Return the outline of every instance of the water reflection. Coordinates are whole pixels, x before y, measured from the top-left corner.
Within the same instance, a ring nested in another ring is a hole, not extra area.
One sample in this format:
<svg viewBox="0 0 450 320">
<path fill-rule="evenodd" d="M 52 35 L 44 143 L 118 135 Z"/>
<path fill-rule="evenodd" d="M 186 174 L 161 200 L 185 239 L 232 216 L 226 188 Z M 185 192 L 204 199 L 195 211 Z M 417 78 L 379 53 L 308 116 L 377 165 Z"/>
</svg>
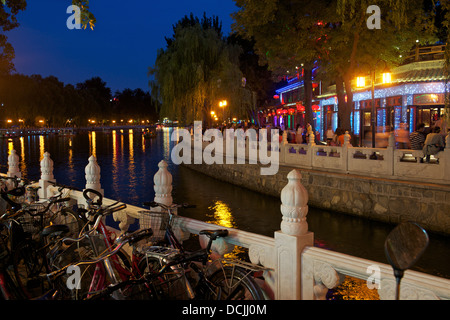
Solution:
<svg viewBox="0 0 450 320">
<path fill-rule="evenodd" d="M 115 192 L 118 192 L 119 188 L 119 178 L 118 171 L 119 173 L 118 162 L 118 151 L 117 132 L 116 130 L 112 130 L 112 182 L 113 188 Z"/>
<path fill-rule="evenodd" d="M 25 148 L 24 137 L 20 137 L 20 169 L 21 173 L 26 174 L 27 169 L 26 166 L 26 161 L 27 159 L 25 157 Z"/>
<path fill-rule="evenodd" d="M 96 138 L 96 133 L 95 131 L 91 131 L 90 133 L 89 131 L 89 148 L 91 151 L 91 155 L 97 157 Z"/>
<path fill-rule="evenodd" d="M 217 200 L 219 201 L 215 201 L 214 205 L 209 207 L 208 209 L 212 211 L 212 215 L 207 213 L 207 217 L 213 218 L 213 220 L 207 222 L 216 224 L 225 227 L 235 228 L 236 226 L 230 207 L 225 203 L 223 201 Z"/>
<path fill-rule="evenodd" d="M 45 151 L 45 140 L 43 135 L 40 135 L 39 138 L 39 145 L 40 155 L 40 159 L 43 159 Z"/>
</svg>

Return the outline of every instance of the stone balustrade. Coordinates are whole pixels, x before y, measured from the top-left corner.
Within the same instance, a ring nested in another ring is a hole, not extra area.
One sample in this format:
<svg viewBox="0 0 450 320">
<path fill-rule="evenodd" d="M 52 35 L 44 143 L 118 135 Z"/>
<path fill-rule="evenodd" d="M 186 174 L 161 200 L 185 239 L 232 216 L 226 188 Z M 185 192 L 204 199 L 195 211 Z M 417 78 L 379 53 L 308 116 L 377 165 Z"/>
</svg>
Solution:
<svg viewBox="0 0 450 320">
<path fill-rule="evenodd" d="M 265 290 L 269 298 L 280 300 L 316 300 L 325 299 L 327 291 L 339 285 L 346 275 L 365 280 L 378 291 L 380 299 L 394 299 L 395 279 L 391 267 L 385 264 L 331 251 L 313 246 L 314 234 L 308 228 L 307 220 L 308 206 L 308 194 L 301 182 L 301 172 L 294 168 L 287 176 L 288 182 L 281 192 L 281 215 L 280 230 L 275 232 L 273 237 L 264 236 L 227 227 L 230 235 L 216 242 L 213 250 L 222 255 L 230 251 L 237 245 L 248 249 L 250 262 L 270 268 L 264 275 L 265 282 L 262 286 Z M 406 271 L 401 285 L 401 299 L 450 299 L 450 280 L 412 271 Z M 154 177 L 155 201 L 172 204 L 172 178 L 165 161 L 160 161 L 158 171 Z M 182 232 L 197 234 L 204 229 L 218 229 L 223 227 L 185 217 L 177 216 L 174 227 Z M 114 220 L 120 223 L 118 232 L 126 232 L 130 224 L 140 219 L 141 208 L 127 205 L 127 209 L 114 213 Z M 93 188 L 101 192 L 100 171 L 95 157 L 91 156 L 85 171 L 86 175 L 86 188 Z M 50 156 L 48 153 L 41 162 L 42 180 L 53 176 Z M 69 195 L 77 204 L 85 204 L 81 191 L 70 191 Z M 15 152 L 11 151 L 11 173 L 17 166 Z M 55 193 L 55 187 L 46 186 L 45 193 L 47 197 Z M 104 198 L 104 205 L 115 203 L 112 199 Z M 303 147 L 321 148 L 321 146 L 308 145 Z M 200 236 L 200 244 L 205 243 Z"/>
<path fill-rule="evenodd" d="M 446 138 L 446 149 L 433 156 L 430 163 L 421 160 L 424 156 L 422 150 L 396 149 L 393 132 L 389 137 L 387 148 L 381 148 L 353 147 L 350 143 L 350 135 L 346 132 L 343 146 L 330 146 L 317 144 L 311 139 L 309 144 L 296 144 L 288 143 L 285 130 L 278 148 L 268 143 L 268 157 L 273 152 L 279 152 L 279 165 L 319 170 L 381 178 L 396 179 L 406 181 L 430 182 L 441 184 L 450 185 L 450 134 Z M 259 163 L 259 143 L 249 142 L 247 136 L 244 140 L 234 137 L 235 142 L 229 144 L 233 147 L 232 154 L 238 163 Z M 217 146 L 213 153 L 227 157 L 227 137 L 224 136 L 224 147 Z M 192 147 L 203 151 L 211 142 L 203 141 Z"/>
</svg>

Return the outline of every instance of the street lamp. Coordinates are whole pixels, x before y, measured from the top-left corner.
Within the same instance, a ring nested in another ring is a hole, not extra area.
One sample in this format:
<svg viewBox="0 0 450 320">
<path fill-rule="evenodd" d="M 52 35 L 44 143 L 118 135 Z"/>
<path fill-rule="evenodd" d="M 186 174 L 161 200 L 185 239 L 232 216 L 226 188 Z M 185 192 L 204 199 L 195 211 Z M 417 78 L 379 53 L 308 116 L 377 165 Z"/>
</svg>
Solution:
<svg viewBox="0 0 450 320">
<path fill-rule="evenodd" d="M 226 106 L 227 106 L 227 101 L 225 100 L 223 100 L 219 102 L 219 107 L 223 109 L 222 110 L 223 121 L 225 121 L 224 111 Z"/>
<path fill-rule="evenodd" d="M 375 94 L 375 88 L 376 70 L 378 63 L 383 60 L 379 60 L 375 65 L 375 67 L 370 71 L 371 81 L 371 99 L 372 97 L 371 110 L 372 115 L 371 118 L 372 144 L 372 148 L 375 148 L 376 123 L 376 119 Z M 387 84 L 391 83 L 391 74 L 385 64 L 385 69 L 383 70 L 382 77 L 382 83 Z M 365 87 L 365 77 L 357 77 L 356 81 L 358 89 L 359 88 Z"/>
</svg>

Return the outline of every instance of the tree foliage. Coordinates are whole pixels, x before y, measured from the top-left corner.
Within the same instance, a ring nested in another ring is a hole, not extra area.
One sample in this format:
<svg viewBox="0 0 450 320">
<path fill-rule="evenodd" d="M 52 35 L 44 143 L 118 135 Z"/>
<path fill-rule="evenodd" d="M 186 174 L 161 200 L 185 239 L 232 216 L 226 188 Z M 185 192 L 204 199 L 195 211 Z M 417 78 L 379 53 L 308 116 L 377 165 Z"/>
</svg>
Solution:
<svg viewBox="0 0 450 320">
<path fill-rule="evenodd" d="M 17 124 L 18 119 L 24 120 L 22 124 L 32 127 L 38 125 L 40 119 L 45 120 L 48 126 L 60 126 L 71 125 L 84 126 L 88 124 L 88 119 L 96 119 L 96 123 L 107 123 L 111 120 L 126 117 L 141 120 L 157 120 L 155 104 L 149 93 L 138 89 L 134 90 L 126 89 L 121 92 L 117 92 L 115 101 L 111 94 L 111 90 L 101 78 L 94 77 L 76 85 L 65 84 L 53 76 L 45 77 L 38 75 L 27 76 L 19 74 L 0 76 L 0 126 L 5 126 L 5 119 L 11 119 Z"/>
<path fill-rule="evenodd" d="M 352 81 L 357 74 L 372 69 L 377 65 L 382 67 L 385 61 L 388 65 L 396 65 L 399 61 L 399 57 L 416 44 L 415 40 L 420 39 L 422 44 L 429 40 L 433 30 L 432 17 L 423 10 L 423 0 L 380 0 L 376 1 L 354 0 L 319 0 L 315 1 L 299 0 L 266 0 L 262 1 L 248 0 L 234 0 L 240 10 L 234 14 L 235 23 L 232 28 L 244 36 L 255 38 L 258 52 L 261 58 L 269 63 L 270 69 L 277 75 L 282 75 L 303 64 L 304 70 L 311 70 L 313 62 L 319 65 L 318 78 L 328 83 L 335 83 L 338 90 L 340 127 L 350 131 L 350 113 L 352 109 Z M 371 5 L 377 5 L 381 10 L 381 29 L 369 29 L 366 22 L 369 16 L 366 9 Z M 305 72 L 305 91 L 311 74 Z M 310 96 L 306 94 L 307 122 Z"/>
<path fill-rule="evenodd" d="M 172 38 L 166 39 L 167 45 L 166 49 L 159 49 L 154 67 L 149 68 L 149 75 L 155 78 L 149 82 L 153 96 L 159 100 L 161 104 L 160 116 L 169 118 L 189 124 L 196 120 L 208 121 L 210 112 L 217 111 L 219 101 L 226 99 L 228 103 L 227 112 L 239 116 L 242 112 L 240 102 L 242 73 L 239 68 L 239 60 L 240 48 L 226 42 L 222 35 L 221 26 L 216 18 L 209 19 L 205 16 L 200 20 L 192 15 L 189 17 L 185 17 L 173 26 L 174 33 Z"/>
</svg>

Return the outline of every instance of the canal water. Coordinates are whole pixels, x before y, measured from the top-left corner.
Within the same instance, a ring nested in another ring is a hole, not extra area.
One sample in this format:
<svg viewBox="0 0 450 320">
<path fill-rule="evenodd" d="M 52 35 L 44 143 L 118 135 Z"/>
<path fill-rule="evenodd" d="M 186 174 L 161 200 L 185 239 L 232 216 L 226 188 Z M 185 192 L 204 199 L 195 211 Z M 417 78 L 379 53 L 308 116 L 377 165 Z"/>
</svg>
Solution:
<svg viewBox="0 0 450 320">
<path fill-rule="evenodd" d="M 90 155 L 94 153 L 101 168 L 101 184 L 106 197 L 122 201 L 131 205 L 142 206 L 143 201 L 150 201 L 154 199 L 153 178 L 158 169 L 158 163 L 164 159 L 169 163 L 168 169 L 173 176 L 173 202 L 195 204 L 197 208 L 180 211 L 180 215 L 269 236 L 279 229 L 282 216 L 280 210 L 280 199 L 259 194 L 249 190 L 219 181 L 181 166 L 173 165 L 169 155 L 174 143 L 170 141 L 171 129 L 164 129 L 154 138 L 146 139 L 141 132 L 136 130 L 92 131 L 69 136 L 50 135 L 31 136 L 9 139 L 0 139 L 0 172 L 7 173 L 7 158 L 10 150 L 15 149 L 20 158 L 20 170 L 23 176 L 36 182 L 40 176 L 40 161 L 43 157 L 44 152 L 49 152 L 54 163 L 54 175 L 57 182 L 83 189 L 85 185 L 85 169 Z M 371 260 L 387 263 L 384 253 L 384 240 L 394 226 L 310 207 L 307 217 L 310 231 L 314 232 L 315 246 L 321 247 Z M 430 233 L 430 244 L 425 253 L 413 269 L 450 279 L 450 237 Z"/>
</svg>

